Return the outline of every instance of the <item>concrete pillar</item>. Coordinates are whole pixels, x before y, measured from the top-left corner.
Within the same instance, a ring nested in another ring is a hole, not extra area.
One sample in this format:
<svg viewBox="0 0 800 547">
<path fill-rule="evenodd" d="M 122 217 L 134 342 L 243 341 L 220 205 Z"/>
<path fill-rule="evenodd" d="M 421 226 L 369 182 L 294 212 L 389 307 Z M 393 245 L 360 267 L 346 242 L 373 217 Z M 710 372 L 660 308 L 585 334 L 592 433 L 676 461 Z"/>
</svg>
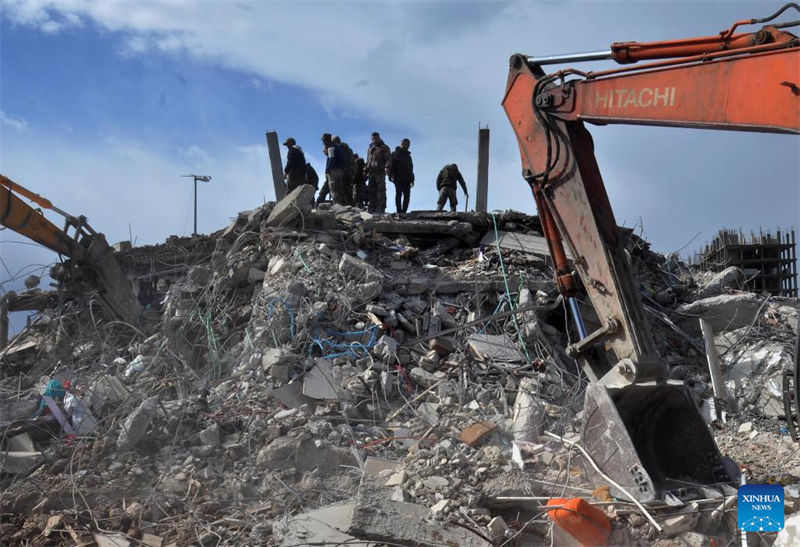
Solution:
<svg viewBox="0 0 800 547">
<path fill-rule="evenodd" d="M 488 179 L 489 157 L 489 144 L 490 136 L 488 128 L 479 128 L 478 143 L 478 161 L 477 184 L 475 210 L 478 212 L 487 212 L 488 200 Z"/>
<path fill-rule="evenodd" d="M 7 346 L 8 342 L 9 322 L 8 317 L 8 306 L 6 301 L 4 297 L 0 297 L 0 350 L 4 349 Z"/>
<path fill-rule="evenodd" d="M 285 197 L 286 193 L 286 188 L 284 183 L 282 162 L 280 154 L 280 146 L 277 133 L 269 130 L 266 134 L 266 138 L 274 186 L 275 191 L 276 201 L 279 201 Z"/>
</svg>

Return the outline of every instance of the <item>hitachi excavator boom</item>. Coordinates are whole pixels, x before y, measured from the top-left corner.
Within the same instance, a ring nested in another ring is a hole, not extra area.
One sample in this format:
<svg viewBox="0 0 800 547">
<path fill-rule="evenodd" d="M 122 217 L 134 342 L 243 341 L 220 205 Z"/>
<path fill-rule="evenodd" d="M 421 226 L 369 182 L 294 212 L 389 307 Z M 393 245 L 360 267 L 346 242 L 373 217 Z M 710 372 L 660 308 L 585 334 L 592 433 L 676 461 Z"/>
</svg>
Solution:
<svg viewBox="0 0 800 547">
<path fill-rule="evenodd" d="M 89 226 L 84 217 L 74 217 L 53 206 L 50 201 L 28 190 L 7 177 L 0 175 L 0 224 L 88 268 L 92 272 L 101 300 L 114 315 L 127 322 L 137 325 L 140 308 L 138 301 L 134 295 L 132 283 L 125 276 L 115 258 L 113 252 L 102 234 L 96 232 Z M 66 228 L 62 230 L 45 218 L 40 210 L 35 210 L 15 194 L 23 195 L 42 207 L 54 210 L 66 217 Z M 75 231 L 74 236 L 69 236 L 67 231 L 71 226 Z"/>
<path fill-rule="evenodd" d="M 584 411 L 583 442 L 589 454 L 604 472 L 643 501 L 655 500 L 667 492 L 733 480 L 709 432 L 684 384 L 667 381 L 668 371 L 655 346 L 621 236 L 595 159 L 592 139 L 583 122 L 601 125 L 616 123 L 800 134 L 800 41 L 784 29 L 800 22 L 768 25 L 752 33 L 733 34 L 742 25 L 771 22 L 789 8 L 800 11 L 798 4 L 789 4 L 768 18 L 741 21 L 715 36 L 657 43 L 617 43 L 607 52 L 551 57 L 512 56 L 503 105 L 517 137 L 522 161 L 522 173 L 532 191 L 554 263 L 559 290 L 569 304 L 580 340 L 568 348 L 590 378 Z M 602 57 L 629 64 L 646 59 L 664 60 L 598 72 L 567 69 L 546 75 L 541 65 L 567 61 L 596 60 Z M 587 333 L 577 299 L 578 286 L 572 267 L 578 274 L 600 324 Z M 565 245 L 575 258 L 571 266 L 566 260 Z"/>
</svg>

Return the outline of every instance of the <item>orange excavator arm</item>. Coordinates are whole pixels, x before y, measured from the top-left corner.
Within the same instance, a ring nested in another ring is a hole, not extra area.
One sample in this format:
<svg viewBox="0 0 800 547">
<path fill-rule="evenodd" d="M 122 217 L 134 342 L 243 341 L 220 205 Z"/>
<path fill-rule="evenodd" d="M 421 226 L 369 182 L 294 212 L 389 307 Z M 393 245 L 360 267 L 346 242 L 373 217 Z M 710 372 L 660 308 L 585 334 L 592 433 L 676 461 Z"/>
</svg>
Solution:
<svg viewBox="0 0 800 547">
<path fill-rule="evenodd" d="M 24 196 L 45 208 L 55 210 L 68 218 L 72 218 L 53 206 L 51 202 L 45 198 L 28 190 L 5 176 L 0 174 L 0 224 L 1 224 L 62 255 L 77 260 L 85 260 L 85 249 L 78 244 L 62 230 L 44 217 L 40 210 L 32 208 L 14 194 L 16 193 Z"/>
<path fill-rule="evenodd" d="M 0 175 L 0 224 L 80 264 L 88 266 L 94 275 L 101 299 L 115 315 L 132 324 L 137 324 L 140 306 L 134 295 L 133 286 L 123 273 L 103 235 L 96 232 L 86 223 L 85 217 L 74 217 L 57 208 L 47 199 L 27 189 L 3 175 Z M 54 224 L 45 218 L 41 211 L 32 208 L 15 194 L 24 196 L 43 207 L 57 212 L 66 218 L 65 230 L 61 230 Z M 74 237 L 69 236 L 66 230 L 71 227 L 75 229 Z"/>
<path fill-rule="evenodd" d="M 559 286 L 566 298 L 574 297 L 577 286 L 566 259 L 564 245 L 571 247 L 577 259 L 575 265 L 601 321 L 603 331 L 581 336 L 595 343 L 604 340 L 613 344 L 617 360 L 632 359 L 607 380 L 626 383 L 663 378 L 664 371 L 657 361 L 640 304 L 620 246 L 617 226 L 594 155 L 591 137 L 582 123 L 655 125 L 800 134 L 800 42 L 794 35 L 771 26 L 754 33 L 733 35 L 732 29 L 714 37 L 645 44 L 625 43 L 624 61 L 689 54 L 672 60 L 593 73 L 568 68 L 545 76 L 540 64 L 584 58 L 580 55 L 537 58 L 521 55 L 513 55 L 503 105 L 516 133 L 522 159 L 523 175 L 531 186 L 554 259 Z M 590 365 L 588 373 L 598 380 L 612 369 Z M 617 43 L 611 51 L 624 51 Z"/>
<path fill-rule="evenodd" d="M 587 452 L 603 471 L 640 500 L 655 500 L 665 492 L 735 480 L 734 472 L 725 463 L 684 384 L 668 381 L 667 367 L 658 354 L 620 232 L 618 228 L 594 154 L 593 141 L 583 122 L 601 125 L 613 123 L 800 134 L 800 41 L 783 28 L 800 25 L 800 21 L 767 26 L 752 33 L 733 33 L 744 24 L 770 22 L 789 8 L 800 11 L 798 4 L 788 4 L 768 18 L 740 21 L 716 36 L 650 43 L 625 42 L 613 44 L 609 51 L 546 57 L 512 56 L 503 105 L 517 138 L 522 162 L 522 174 L 532 191 L 553 260 L 558 288 L 568 304 L 580 339 L 566 350 L 579 361 L 591 383 L 587 388 L 582 435 Z M 632 65 L 599 72 L 565 69 L 546 75 L 542 65 L 602 59 Z M 589 333 L 584 324 L 573 267 L 580 278 L 598 322 Z M 571 249 L 573 264 L 567 262 L 565 247 Z M 627 497 L 623 490 L 613 486 L 614 495 Z M 661 59 L 644 65 L 637 61 Z"/>
</svg>

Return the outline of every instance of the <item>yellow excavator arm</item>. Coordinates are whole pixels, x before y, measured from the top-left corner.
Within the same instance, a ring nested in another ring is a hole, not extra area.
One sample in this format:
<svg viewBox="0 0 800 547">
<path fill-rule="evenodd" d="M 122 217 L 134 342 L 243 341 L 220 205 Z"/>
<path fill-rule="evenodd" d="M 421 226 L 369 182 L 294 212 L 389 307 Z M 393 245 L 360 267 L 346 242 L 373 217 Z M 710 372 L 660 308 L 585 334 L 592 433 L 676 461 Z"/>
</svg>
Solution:
<svg viewBox="0 0 800 547">
<path fill-rule="evenodd" d="M 96 232 L 87 224 L 85 217 L 74 217 L 57 208 L 47 199 L 27 189 L 3 175 L 0 175 L 0 224 L 82 265 L 86 265 L 94 272 L 100 296 L 112 313 L 127 322 L 137 324 L 140 308 L 131 283 L 122 271 L 103 235 Z M 45 218 L 41 210 L 34 209 L 15 194 L 24 196 L 42 207 L 58 212 L 66 218 L 66 225 L 64 231 Z M 66 231 L 71 225 L 75 230 L 75 235 L 71 237 Z"/>
</svg>

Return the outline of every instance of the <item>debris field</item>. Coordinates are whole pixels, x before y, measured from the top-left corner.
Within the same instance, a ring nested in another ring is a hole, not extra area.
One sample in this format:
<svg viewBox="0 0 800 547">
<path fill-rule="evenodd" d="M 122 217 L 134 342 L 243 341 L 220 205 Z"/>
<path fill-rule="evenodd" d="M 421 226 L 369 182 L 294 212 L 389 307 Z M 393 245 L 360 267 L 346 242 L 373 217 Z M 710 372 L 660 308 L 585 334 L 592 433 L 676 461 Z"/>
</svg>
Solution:
<svg viewBox="0 0 800 547">
<path fill-rule="evenodd" d="M 673 496 L 646 506 L 614 496 L 581 451 L 581 415 L 587 379 L 564 348 L 576 339 L 557 289 L 538 218 L 521 213 L 414 212 L 404 215 L 373 215 L 349 206 L 325 204 L 313 209 L 305 185 L 281 200 L 240 214 L 223 230 L 143 248 L 119 247 L 115 257 L 135 281 L 143 312 L 138 325 L 119 320 L 102 307 L 85 281 L 64 281 L 48 292 L 36 288 L 4 296 L 10 308 L 39 310 L 0 353 L 0 537 L 9 545 L 275 545 L 510 546 L 583 544 L 693 546 L 740 543 L 736 522 L 736 485 L 702 489 L 702 495 Z M 749 482 L 784 485 L 788 526 L 780 533 L 747 533 L 748 545 L 790 545 L 800 534 L 800 454 L 784 415 L 783 381 L 793 367 L 799 300 L 743 291 L 744 275 L 736 267 L 717 274 L 689 268 L 676 257 L 659 255 L 631 230 L 623 231 L 651 328 L 671 377 L 687 384 L 724 456 Z M 714 396 L 699 317 L 710 325 L 728 395 L 724 401 Z M 580 514 L 591 526 L 567 523 L 569 514 Z M 593 309 L 586 303 L 583 315 L 591 322 Z"/>
</svg>

